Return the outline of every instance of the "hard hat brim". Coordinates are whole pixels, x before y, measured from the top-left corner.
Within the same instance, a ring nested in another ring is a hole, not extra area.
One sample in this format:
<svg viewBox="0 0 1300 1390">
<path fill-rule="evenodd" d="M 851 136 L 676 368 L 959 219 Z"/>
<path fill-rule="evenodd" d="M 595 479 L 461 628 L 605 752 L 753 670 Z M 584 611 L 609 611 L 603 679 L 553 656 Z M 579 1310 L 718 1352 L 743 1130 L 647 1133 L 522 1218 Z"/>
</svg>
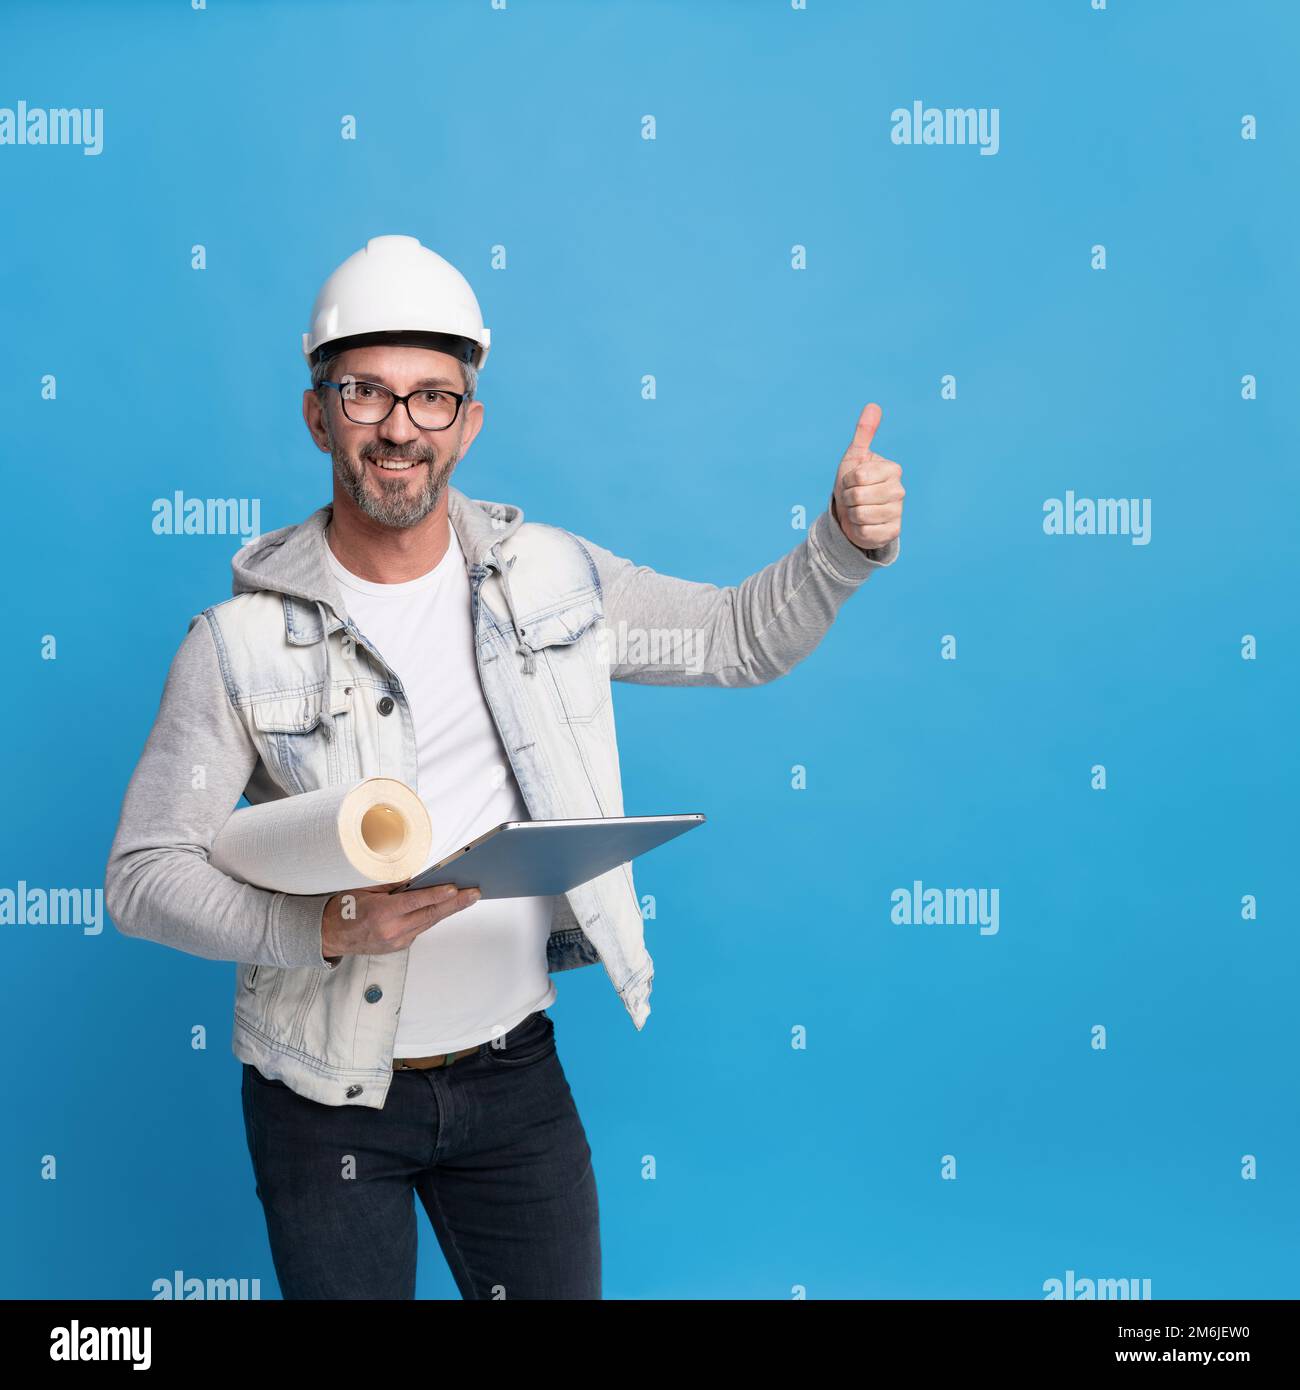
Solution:
<svg viewBox="0 0 1300 1390">
<path fill-rule="evenodd" d="M 458 335 L 418 330 L 386 330 L 347 336 L 322 343 L 309 355 L 312 366 L 351 349 L 372 346 L 411 346 L 422 347 L 445 353 L 469 365 L 478 365 L 475 359 L 482 355 L 481 345 L 473 340 Z"/>
</svg>

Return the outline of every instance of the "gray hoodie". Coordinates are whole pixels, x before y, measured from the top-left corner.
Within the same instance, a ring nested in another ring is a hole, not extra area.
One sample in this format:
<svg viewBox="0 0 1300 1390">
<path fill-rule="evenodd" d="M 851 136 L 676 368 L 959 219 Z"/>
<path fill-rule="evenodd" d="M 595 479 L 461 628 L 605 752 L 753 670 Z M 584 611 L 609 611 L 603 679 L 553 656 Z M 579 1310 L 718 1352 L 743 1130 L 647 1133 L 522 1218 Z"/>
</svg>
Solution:
<svg viewBox="0 0 1300 1390">
<path fill-rule="evenodd" d="M 243 796 L 253 803 L 373 775 L 397 776 L 416 786 L 415 737 L 399 680 L 352 624 L 325 558 L 329 505 L 301 523 L 264 535 L 234 557 L 232 598 L 195 616 L 170 668 L 155 721 L 125 796 L 105 879 L 107 909 L 119 930 L 194 954 L 303 977 L 268 989 L 244 1052 L 270 1075 L 292 1076 L 313 1031 L 314 1010 L 330 1008 L 331 990 L 378 977 L 397 963 L 376 957 L 348 957 L 336 968 L 321 954 L 320 923 L 328 895 L 295 897 L 236 882 L 208 863 L 213 839 Z M 530 814 L 538 818 L 622 813 L 609 680 L 678 685 L 755 685 L 781 676 L 817 646 L 841 605 L 876 569 L 894 562 L 899 543 L 868 553 L 850 544 L 828 511 L 820 513 L 799 545 L 738 585 L 722 587 L 663 575 L 560 528 L 525 522 L 518 507 L 473 500 L 449 488 L 449 516 L 465 554 L 476 618 L 481 680 Z M 652 975 L 628 865 L 556 900 L 548 962 L 554 971 L 601 961 L 640 1028 Z M 330 1048 L 303 1064 L 302 1079 L 319 1081 L 318 1097 L 340 1103 L 321 1078 L 377 1077 L 383 1074 L 382 1040 L 362 1046 L 335 993 Z M 635 641 L 658 632 L 686 634 L 690 651 Z M 386 992 L 400 1001 L 400 975 Z"/>
</svg>

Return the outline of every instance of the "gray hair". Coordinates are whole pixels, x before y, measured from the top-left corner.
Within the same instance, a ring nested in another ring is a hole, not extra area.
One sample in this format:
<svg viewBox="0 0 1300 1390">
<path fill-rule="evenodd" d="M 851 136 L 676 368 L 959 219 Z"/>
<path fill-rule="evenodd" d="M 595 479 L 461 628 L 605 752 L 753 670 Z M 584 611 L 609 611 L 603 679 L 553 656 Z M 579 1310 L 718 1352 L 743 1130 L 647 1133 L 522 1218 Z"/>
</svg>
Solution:
<svg viewBox="0 0 1300 1390">
<path fill-rule="evenodd" d="M 472 364 L 462 361 L 461 366 L 464 379 L 464 390 L 467 401 L 474 399 L 477 384 L 478 370 Z M 321 393 L 321 383 L 328 375 L 333 358 L 325 358 L 315 364 L 311 372 L 311 387 L 320 397 Z"/>
</svg>

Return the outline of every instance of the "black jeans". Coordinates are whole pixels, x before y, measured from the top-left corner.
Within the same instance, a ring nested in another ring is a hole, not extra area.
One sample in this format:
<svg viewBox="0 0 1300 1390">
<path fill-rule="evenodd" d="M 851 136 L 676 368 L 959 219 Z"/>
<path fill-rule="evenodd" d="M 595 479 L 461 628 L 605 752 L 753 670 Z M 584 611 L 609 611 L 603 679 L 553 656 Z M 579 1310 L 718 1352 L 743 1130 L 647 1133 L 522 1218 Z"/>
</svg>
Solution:
<svg viewBox="0 0 1300 1390">
<path fill-rule="evenodd" d="M 538 1010 L 509 1032 L 501 1049 L 484 1042 L 478 1053 L 437 1069 L 396 1071 L 384 1107 L 330 1106 L 310 1100 L 244 1064 L 242 1096 L 247 1138 L 281 1292 L 284 1299 L 412 1299 L 415 1291 L 417 1235 L 413 1191 L 424 1206 L 462 1297 L 469 1299 L 600 1299 L 601 1271 L 597 1194 L 589 1144 L 556 1050 L 553 1020 Z"/>
</svg>

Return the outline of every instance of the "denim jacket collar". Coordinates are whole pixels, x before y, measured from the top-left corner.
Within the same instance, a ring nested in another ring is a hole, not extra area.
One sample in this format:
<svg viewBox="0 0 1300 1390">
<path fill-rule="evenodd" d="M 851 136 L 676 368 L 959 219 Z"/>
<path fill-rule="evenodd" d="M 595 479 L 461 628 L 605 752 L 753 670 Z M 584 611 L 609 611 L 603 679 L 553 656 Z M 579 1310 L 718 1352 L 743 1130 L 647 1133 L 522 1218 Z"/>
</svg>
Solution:
<svg viewBox="0 0 1300 1390">
<path fill-rule="evenodd" d="M 346 608 L 326 558 L 326 531 L 332 516 L 332 503 L 327 503 L 301 523 L 269 532 L 239 551 L 232 559 L 232 595 L 263 590 L 278 593 L 283 597 L 286 640 L 293 645 L 312 645 L 347 622 Z M 497 547 L 523 524 L 522 509 L 509 504 L 473 499 L 448 485 L 448 515 L 464 553 L 471 578 L 481 578 L 488 570 L 504 571 Z M 334 620 L 327 618 L 332 609 Z"/>
</svg>

